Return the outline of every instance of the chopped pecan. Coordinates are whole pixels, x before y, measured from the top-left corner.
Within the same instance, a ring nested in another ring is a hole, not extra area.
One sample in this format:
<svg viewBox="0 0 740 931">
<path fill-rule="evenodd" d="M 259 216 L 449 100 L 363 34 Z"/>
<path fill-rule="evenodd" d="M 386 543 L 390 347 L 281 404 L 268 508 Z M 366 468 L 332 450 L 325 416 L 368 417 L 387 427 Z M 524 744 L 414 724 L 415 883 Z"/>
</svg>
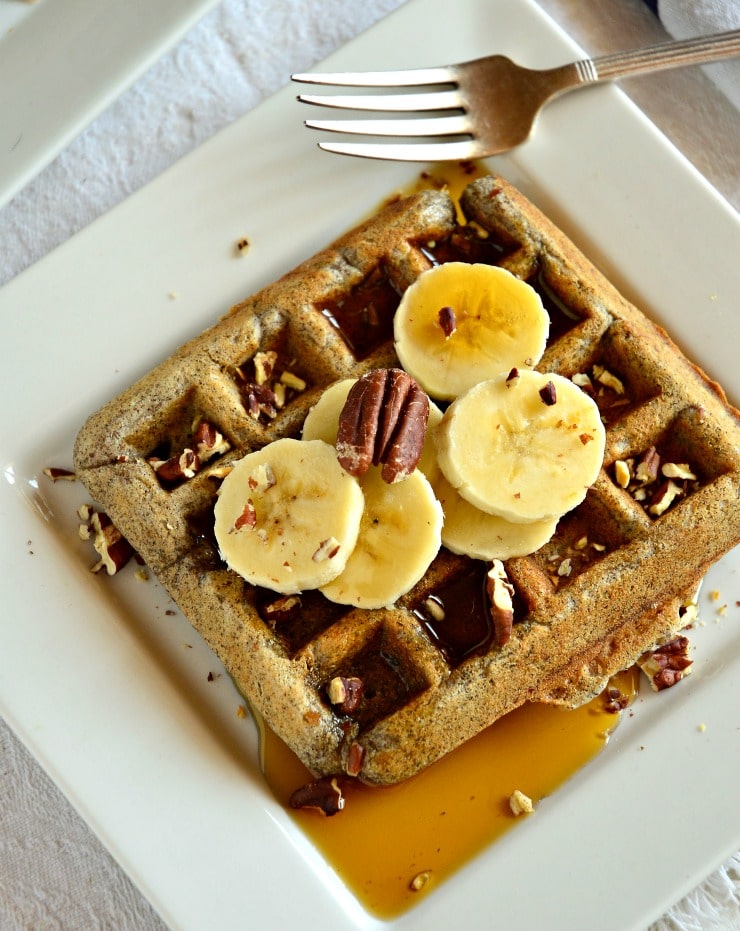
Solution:
<svg viewBox="0 0 740 931">
<path fill-rule="evenodd" d="M 345 771 L 348 776 L 355 777 L 359 776 L 361 771 L 365 753 L 364 747 L 360 744 L 356 742 L 352 742 L 348 749 L 345 764 Z"/>
<path fill-rule="evenodd" d="M 322 540 L 312 556 L 313 562 L 321 562 L 325 560 L 334 558 L 341 548 L 340 542 L 333 537 Z"/>
<path fill-rule="evenodd" d="M 297 595 L 286 595 L 275 600 L 263 606 L 262 613 L 266 620 L 268 620 L 277 625 L 294 619 L 301 608 L 301 598 Z"/>
<path fill-rule="evenodd" d="M 626 707 L 629 703 L 629 697 L 614 686 L 609 686 L 605 691 L 604 695 L 605 699 L 604 710 L 609 713 L 618 713 Z"/>
<path fill-rule="evenodd" d="M 354 476 L 361 476 L 373 465 L 383 464 L 381 475 L 384 481 L 391 484 L 406 478 L 413 472 L 421 456 L 429 413 L 429 399 L 415 380 L 401 369 L 377 369 L 362 377 L 352 386 L 340 415 L 336 445 L 340 463 L 345 470 Z"/>
<path fill-rule="evenodd" d="M 67 481 L 76 481 L 76 476 L 75 472 L 64 468 L 56 467 L 47 467 L 43 469 L 43 474 L 46 475 L 53 483 L 60 480 Z"/>
<path fill-rule="evenodd" d="M 277 360 L 277 352 L 270 350 L 266 351 L 259 351 L 254 355 L 253 360 L 255 375 L 255 380 L 258 386 L 264 385 L 272 376 Z"/>
<path fill-rule="evenodd" d="M 680 635 L 665 644 L 643 655 L 638 661 L 638 665 L 648 678 L 654 691 L 660 691 L 671 687 L 691 672 L 690 668 L 693 662 L 689 655 L 689 639 L 684 635 Z"/>
<path fill-rule="evenodd" d="M 305 379 L 285 367 L 285 360 L 281 360 L 277 351 L 269 349 L 257 351 L 251 359 L 252 374 L 237 365 L 233 370 L 235 379 L 243 399 L 244 406 L 253 419 L 265 423 L 276 418 L 280 410 L 296 395 L 304 391 L 307 386 Z"/>
<path fill-rule="evenodd" d="M 354 713 L 359 706 L 362 697 L 364 686 L 362 680 L 355 676 L 348 677 L 336 676 L 330 680 L 327 689 L 327 694 L 331 703 L 341 714 L 350 715 Z"/>
<path fill-rule="evenodd" d="M 196 447 L 195 451 L 199 461 L 201 464 L 219 455 L 222 455 L 230 449 L 230 445 L 223 435 L 215 426 L 208 422 L 202 420 L 198 424 L 194 432 L 193 438 Z"/>
<path fill-rule="evenodd" d="M 241 513 L 234 522 L 233 532 L 237 532 L 246 527 L 251 530 L 255 529 L 257 522 L 257 515 L 253 500 L 249 497 Z"/>
<path fill-rule="evenodd" d="M 423 602 L 424 607 L 433 621 L 440 622 L 444 620 L 446 615 L 444 604 L 442 602 L 436 595 L 430 595 Z"/>
<path fill-rule="evenodd" d="M 92 567 L 92 571 L 97 573 L 104 568 L 108 575 L 113 575 L 126 565 L 134 553 L 133 548 L 106 514 L 102 512 L 93 512 L 90 518 L 90 527 L 93 534 L 93 545 L 100 558 L 98 562 Z"/>
<path fill-rule="evenodd" d="M 590 395 L 594 395 L 594 389 L 592 381 L 590 377 L 587 373 L 581 372 L 573 375 L 571 380 L 586 393 Z"/>
<path fill-rule="evenodd" d="M 648 509 L 652 515 L 659 516 L 667 510 L 676 498 L 682 494 L 682 488 L 671 479 L 668 479 L 661 483 L 651 500 Z"/>
<path fill-rule="evenodd" d="M 697 476 L 692 470 L 688 463 L 676 463 L 668 462 L 663 464 L 661 471 L 663 475 L 667 478 L 677 479 L 687 481 L 693 481 L 697 480 Z"/>
<path fill-rule="evenodd" d="M 424 888 L 431 878 L 431 871 L 425 870 L 416 874 L 409 883 L 409 889 L 414 892 L 417 892 Z"/>
<path fill-rule="evenodd" d="M 657 477 L 659 473 L 660 463 L 660 457 L 654 445 L 652 446 L 644 452 L 638 461 L 635 470 L 635 476 L 640 482 L 647 483 L 654 481 Z"/>
<path fill-rule="evenodd" d="M 454 309 L 450 306 L 443 306 L 438 313 L 438 322 L 446 338 L 448 338 L 456 331 L 456 317 Z"/>
<path fill-rule="evenodd" d="M 276 478 L 273 469 L 267 461 L 266 463 L 260 463 L 257 467 L 254 474 L 248 475 L 248 485 L 251 490 L 259 489 L 265 492 L 276 485 Z"/>
<path fill-rule="evenodd" d="M 305 391 L 307 384 L 305 380 L 291 371 L 285 370 L 281 374 L 279 380 L 280 384 L 297 392 Z"/>
<path fill-rule="evenodd" d="M 324 816 L 330 817 L 341 811 L 344 807 L 345 802 L 340 779 L 336 776 L 326 776 L 302 786 L 293 792 L 289 801 L 290 806 L 295 809 L 314 809 Z"/>
<path fill-rule="evenodd" d="M 519 816 L 523 814 L 530 814 L 534 812 L 534 805 L 532 799 L 519 789 L 515 789 L 510 797 L 509 802 L 509 806 L 511 811 L 515 816 Z"/>
<path fill-rule="evenodd" d="M 549 406 L 556 404 L 557 398 L 555 384 L 550 380 L 540 389 L 539 393 L 543 403 Z"/>
<path fill-rule="evenodd" d="M 596 380 L 619 395 L 623 395 L 625 391 L 624 385 L 620 379 L 604 367 L 599 365 L 593 365 L 593 373 Z"/>
<path fill-rule="evenodd" d="M 486 578 L 486 589 L 490 602 L 490 609 L 493 622 L 497 645 L 502 646 L 509 641 L 513 628 L 513 620 L 514 616 L 513 603 L 514 587 L 508 579 L 505 568 L 501 560 L 494 559 Z"/>
<path fill-rule="evenodd" d="M 157 475 L 159 479 L 167 483 L 174 483 L 191 478 L 197 473 L 200 467 L 200 462 L 196 453 L 191 448 L 186 448 L 181 454 L 172 456 L 166 460 L 149 459 L 149 461 Z"/>
<path fill-rule="evenodd" d="M 620 487 L 624 489 L 628 488 L 632 477 L 629 465 L 625 460 L 616 460 L 614 466 L 615 480 Z"/>
<path fill-rule="evenodd" d="M 269 419 L 274 419 L 277 415 L 277 400 L 274 391 L 264 385 L 250 384 L 245 388 L 248 413 L 256 420 L 263 416 Z"/>
</svg>

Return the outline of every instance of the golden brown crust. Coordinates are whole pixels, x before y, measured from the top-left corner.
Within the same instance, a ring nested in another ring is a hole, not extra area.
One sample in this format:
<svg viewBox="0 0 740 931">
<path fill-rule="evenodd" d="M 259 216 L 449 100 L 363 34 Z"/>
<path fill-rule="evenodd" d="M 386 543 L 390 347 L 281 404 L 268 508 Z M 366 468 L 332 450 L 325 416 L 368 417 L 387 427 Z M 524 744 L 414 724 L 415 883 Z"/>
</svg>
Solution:
<svg viewBox="0 0 740 931">
<path fill-rule="evenodd" d="M 481 565 L 442 550 L 421 582 L 392 609 L 370 612 L 333 605 L 317 593 L 304 593 L 299 608 L 249 586 L 221 563 L 212 536 L 211 512 L 220 470 L 244 453 L 282 435 L 297 435 L 309 406 L 329 382 L 397 363 L 388 327 L 394 300 L 456 237 L 454 208 L 444 193 L 428 192 L 397 202 L 231 312 L 90 418 L 75 445 L 75 469 L 95 498 L 147 562 L 226 667 L 245 696 L 317 775 L 342 770 L 353 743 L 364 748 L 361 779 L 382 785 L 406 779 L 526 700 L 578 704 L 600 690 L 608 677 L 683 626 L 682 606 L 709 566 L 740 540 L 740 423 L 719 387 L 680 353 L 669 337 L 622 297 L 549 220 L 501 178 L 487 177 L 472 183 L 461 200 L 467 218 L 486 231 L 500 263 L 540 288 L 553 316 L 551 339 L 539 368 L 572 377 L 589 375 L 603 398 L 607 435 L 604 469 L 582 505 L 561 520 L 554 538 L 532 557 L 509 560 L 505 567 L 515 589 L 515 621 L 510 641 L 500 648 L 485 629 L 452 639 L 423 609 L 430 594 L 439 595 L 449 607 L 482 598 Z M 660 515 L 649 512 L 657 481 L 643 503 L 614 476 L 617 461 L 636 461 L 653 445 L 666 462 L 689 463 L 698 478 L 683 483 L 680 497 Z M 270 418 L 249 415 L 243 375 L 257 352 L 274 352 L 306 385 Z M 231 446 L 186 481 L 168 488 L 147 460 L 184 448 L 199 417 L 217 426 Z M 336 675 L 360 677 L 366 688 L 357 714 L 350 718 L 336 714 L 326 696 L 326 684 Z M 358 289 L 365 294 L 361 327 L 338 332 L 331 319 L 352 304 Z M 625 392 L 615 399 L 594 373 L 617 376 Z M 485 627 L 486 607 L 483 599 L 474 622 Z"/>
</svg>

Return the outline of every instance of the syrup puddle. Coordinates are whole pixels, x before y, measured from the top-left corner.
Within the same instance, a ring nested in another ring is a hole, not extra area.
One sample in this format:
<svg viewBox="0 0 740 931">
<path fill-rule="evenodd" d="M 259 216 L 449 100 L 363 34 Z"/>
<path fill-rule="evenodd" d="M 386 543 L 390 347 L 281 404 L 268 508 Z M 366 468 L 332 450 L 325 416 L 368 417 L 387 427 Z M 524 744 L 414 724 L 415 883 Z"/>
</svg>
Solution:
<svg viewBox="0 0 740 931">
<path fill-rule="evenodd" d="M 393 919 L 413 906 L 524 817 L 536 817 L 536 804 L 552 793 L 605 747 L 609 737 L 619 722 L 620 714 L 606 711 L 604 695 L 575 710 L 543 705 L 527 705 L 514 711 L 416 777 L 396 786 L 377 788 L 352 783 L 345 788 L 346 805 L 342 812 L 328 819 L 312 811 L 288 809 L 288 799 L 295 789 L 313 778 L 293 754 L 272 732 L 260 726 L 261 766 L 273 794 L 368 913 L 382 919 Z M 614 678 L 611 683 L 630 701 L 636 697 L 639 672 L 631 670 Z M 509 806 L 510 795 L 518 788 L 535 803 L 535 814 L 514 816 Z M 417 891 L 411 887 L 416 876 L 422 885 Z"/>
</svg>

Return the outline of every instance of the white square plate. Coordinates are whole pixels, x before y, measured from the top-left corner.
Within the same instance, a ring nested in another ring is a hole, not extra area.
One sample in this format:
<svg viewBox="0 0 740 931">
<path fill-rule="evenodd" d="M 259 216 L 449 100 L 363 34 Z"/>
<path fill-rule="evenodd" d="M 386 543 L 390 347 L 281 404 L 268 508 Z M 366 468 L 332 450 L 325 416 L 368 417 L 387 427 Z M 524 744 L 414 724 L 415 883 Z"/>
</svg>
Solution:
<svg viewBox="0 0 740 931">
<path fill-rule="evenodd" d="M 47 482 L 43 467 L 70 465 L 73 438 L 87 415 L 227 309 L 330 241 L 416 174 L 418 168 L 320 154 L 289 86 L 0 291 L 6 395 L 0 439 L 2 532 L 0 559 L 5 604 L 0 620 L 0 711 L 172 928 L 297 926 L 324 931 L 385 927 L 362 911 L 270 796 L 258 772 L 255 730 L 235 714 L 239 699 L 225 676 L 208 683 L 218 664 L 154 582 L 140 583 L 131 571 L 111 579 L 90 574 L 90 546 L 77 540 L 75 509 L 85 492 L 75 484 Z M 725 618 L 705 596 L 692 676 L 672 693 L 641 696 L 604 753 L 537 808 L 536 813 L 390 927 L 431 931 L 457 926 L 462 913 L 468 928 L 600 928 L 605 931 L 643 928 L 740 845 L 740 809 L 732 804 L 740 762 L 740 611 L 737 550 L 713 569 L 704 591 L 715 589 L 729 606 Z M 615 87 L 582 91 L 550 106 L 529 145 L 490 164 L 533 198 L 633 301 L 662 323 L 737 401 L 740 387 L 736 355 L 740 344 L 738 226 L 736 215 Z M 531 0 L 460 0 L 452 16 L 447 0 L 413 0 L 327 61 L 326 69 L 363 69 L 436 64 L 501 51 L 528 65 L 546 67 L 578 56 L 579 51 Z M 234 244 L 245 235 L 252 246 L 237 259 Z"/>
<path fill-rule="evenodd" d="M 0 0 L 0 207 L 12 197 L 124 89 L 215 4 L 218 0 L 159 0 L 155 4 L 144 0 L 42 0 L 30 4 L 19 0 Z"/>
</svg>

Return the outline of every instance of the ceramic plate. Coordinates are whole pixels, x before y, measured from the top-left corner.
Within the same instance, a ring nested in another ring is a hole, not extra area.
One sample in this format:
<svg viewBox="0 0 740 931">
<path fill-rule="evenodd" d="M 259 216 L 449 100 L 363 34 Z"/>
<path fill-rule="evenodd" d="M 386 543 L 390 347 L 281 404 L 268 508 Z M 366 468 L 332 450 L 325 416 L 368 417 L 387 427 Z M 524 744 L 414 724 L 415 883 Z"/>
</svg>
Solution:
<svg viewBox="0 0 740 931">
<path fill-rule="evenodd" d="M 319 152 L 289 86 L 1 290 L 6 399 L 0 436 L 3 592 L 0 711 L 172 928 L 297 926 L 324 931 L 385 927 L 362 911 L 270 796 L 259 774 L 254 728 L 236 715 L 239 699 L 225 676 L 208 681 L 218 664 L 156 584 L 128 572 L 112 579 L 90 574 L 91 549 L 77 538 L 75 508 L 85 495 L 78 485 L 45 480 L 43 467 L 70 465 L 73 438 L 87 415 L 230 307 L 327 243 L 417 174 L 418 167 L 352 160 Z M 605 931 L 643 928 L 740 846 L 740 809 L 732 804 L 740 762 L 740 612 L 737 550 L 711 571 L 701 608 L 704 623 L 696 630 L 694 674 L 671 693 L 641 695 L 604 752 L 518 826 L 390 927 L 431 931 L 456 926 L 463 911 L 469 928 L 600 928 Z M 737 217 L 615 87 L 602 86 L 563 99 L 547 109 L 530 144 L 490 163 L 545 209 L 632 300 L 665 325 L 738 402 L 740 382 L 736 356 L 740 335 Z M 447 0 L 413 0 L 325 63 L 331 69 L 393 68 L 465 59 L 496 49 L 532 66 L 558 65 L 579 51 L 532 1 L 460 0 L 452 18 Z M 245 235 L 252 247 L 238 258 L 234 243 Z"/>
<path fill-rule="evenodd" d="M 91 3 L 86 0 L 38 0 L 34 4 L 16 0 L 0 0 L 0 207 L 12 197 L 124 89 L 197 21 L 218 0 L 163 0 L 154 4 L 138 0 L 107 0 Z"/>
</svg>

